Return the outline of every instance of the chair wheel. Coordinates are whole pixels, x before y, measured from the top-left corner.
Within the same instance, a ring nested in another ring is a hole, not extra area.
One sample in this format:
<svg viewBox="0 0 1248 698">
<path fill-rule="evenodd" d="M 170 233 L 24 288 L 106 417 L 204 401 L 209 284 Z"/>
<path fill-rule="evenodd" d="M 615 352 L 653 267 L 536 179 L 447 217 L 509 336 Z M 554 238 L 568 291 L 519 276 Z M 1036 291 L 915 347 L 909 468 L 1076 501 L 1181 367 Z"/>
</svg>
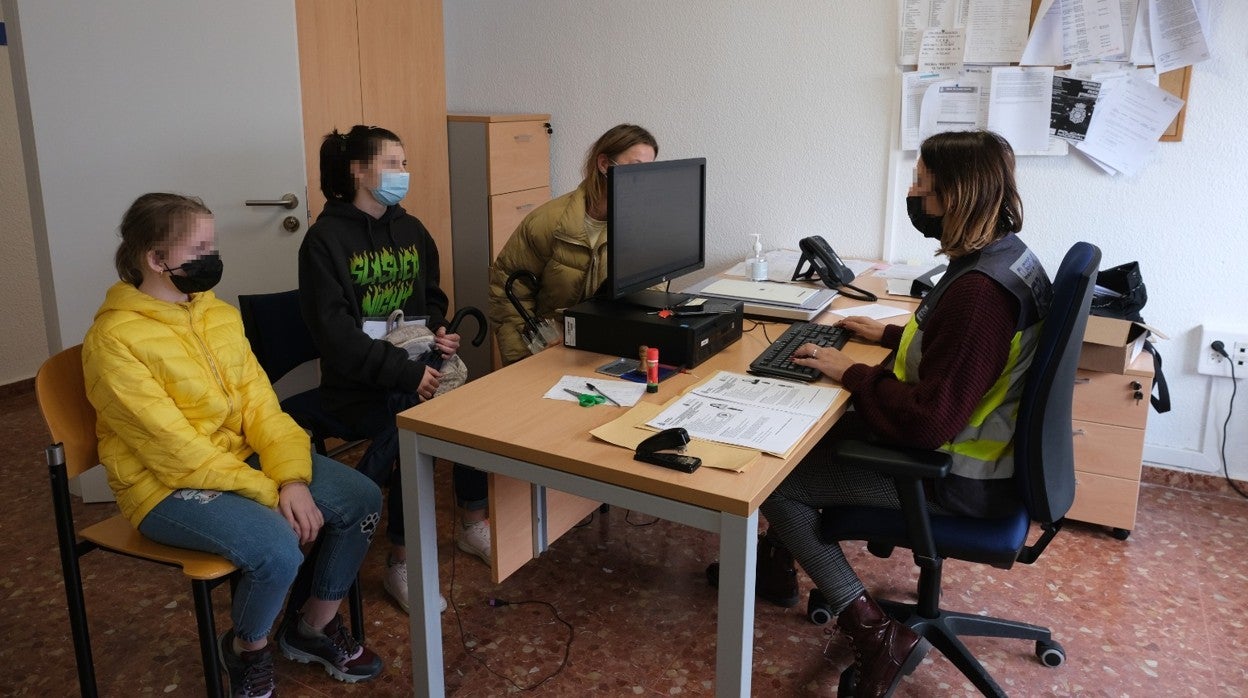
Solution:
<svg viewBox="0 0 1248 698">
<path fill-rule="evenodd" d="M 1127 529 L 1117 528 L 1113 528 L 1111 532 L 1112 537 L 1117 540 L 1126 540 L 1130 535 L 1131 531 Z"/>
<path fill-rule="evenodd" d="M 832 612 L 823 594 L 816 588 L 812 588 L 809 594 L 806 612 L 808 619 L 813 623 L 817 625 L 825 625 L 832 620 Z"/>
<path fill-rule="evenodd" d="M 1063 664 L 1066 657 L 1065 652 L 1061 645 L 1057 642 L 1052 640 L 1041 640 L 1036 642 L 1036 646 L 1035 653 L 1040 662 L 1047 667 L 1056 667 Z"/>
</svg>

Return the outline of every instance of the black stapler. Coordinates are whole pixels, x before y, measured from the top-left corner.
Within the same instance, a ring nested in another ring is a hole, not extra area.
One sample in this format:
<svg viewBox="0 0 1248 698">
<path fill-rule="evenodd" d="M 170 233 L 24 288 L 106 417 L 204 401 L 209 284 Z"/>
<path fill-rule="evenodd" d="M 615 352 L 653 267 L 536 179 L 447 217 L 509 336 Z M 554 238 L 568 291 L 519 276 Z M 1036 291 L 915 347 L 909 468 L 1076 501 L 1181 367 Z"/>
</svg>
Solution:
<svg viewBox="0 0 1248 698">
<path fill-rule="evenodd" d="M 701 458 L 663 451 L 683 451 L 690 440 L 687 430 L 682 427 L 676 427 L 661 431 L 643 440 L 636 449 L 634 459 L 691 474 L 701 465 Z"/>
</svg>

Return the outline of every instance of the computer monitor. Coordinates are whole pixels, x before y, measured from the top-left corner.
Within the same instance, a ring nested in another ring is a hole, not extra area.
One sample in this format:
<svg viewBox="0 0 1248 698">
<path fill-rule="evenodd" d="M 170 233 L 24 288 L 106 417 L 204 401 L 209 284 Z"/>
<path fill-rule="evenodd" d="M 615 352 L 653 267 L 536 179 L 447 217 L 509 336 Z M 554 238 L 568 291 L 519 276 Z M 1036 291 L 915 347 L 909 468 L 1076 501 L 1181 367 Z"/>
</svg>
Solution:
<svg viewBox="0 0 1248 698">
<path fill-rule="evenodd" d="M 608 276 L 599 297 L 652 308 L 672 307 L 689 299 L 689 295 L 646 290 L 652 286 L 703 268 L 705 259 L 705 157 L 614 166 L 607 171 L 608 219 Z"/>
</svg>

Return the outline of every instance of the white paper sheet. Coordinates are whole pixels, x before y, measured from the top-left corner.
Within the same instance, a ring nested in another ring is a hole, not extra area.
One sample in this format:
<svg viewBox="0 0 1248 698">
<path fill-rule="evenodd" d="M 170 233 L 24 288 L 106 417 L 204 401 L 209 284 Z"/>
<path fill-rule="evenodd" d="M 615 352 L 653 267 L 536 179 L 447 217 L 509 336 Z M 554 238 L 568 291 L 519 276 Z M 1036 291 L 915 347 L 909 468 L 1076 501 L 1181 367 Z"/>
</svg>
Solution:
<svg viewBox="0 0 1248 698">
<path fill-rule="evenodd" d="M 980 112 L 981 101 L 980 94 L 982 88 L 977 79 L 969 79 L 941 81 L 929 86 L 921 103 L 919 133 L 918 135 L 920 143 L 931 135 L 943 132 L 976 130 L 986 124 L 986 115 Z"/>
<path fill-rule="evenodd" d="M 1049 122 L 1051 104 L 1053 67 L 997 67 L 992 72 L 988 129 L 996 132 L 1006 138 L 1016 151 L 1044 151 L 1050 147 Z"/>
<path fill-rule="evenodd" d="M 956 74 L 962 70 L 966 36 L 965 29 L 944 29 L 936 28 L 923 31 L 917 59 L 919 71 L 947 74 Z"/>
<path fill-rule="evenodd" d="M 1120 0 L 1061 0 L 1061 10 L 1063 45 L 1063 63 L 1069 64 L 1081 61 L 1093 60 L 1123 53 L 1126 48 L 1123 35 Z"/>
<path fill-rule="evenodd" d="M 1040 6 L 1026 47 L 1020 60 L 1020 65 L 1059 65 L 1064 63 L 1062 56 L 1062 32 L 1061 11 L 1055 0 L 1045 0 Z"/>
<path fill-rule="evenodd" d="M 947 78 L 937 73 L 906 72 L 902 76 L 902 108 L 900 128 L 901 150 L 917 150 L 921 142 L 919 135 L 923 99 L 929 86 Z"/>
<path fill-rule="evenodd" d="M 898 65 L 916 65 L 923 30 L 930 28 L 954 28 L 962 26 L 959 19 L 965 14 L 964 4 L 968 0 L 900 0 L 900 16 L 898 42 Z"/>
<path fill-rule="evenodd" d="M 839 389 L 800 384 L 771 378 L 751 376 L 720 371 L 709 380 L 675 401 L 647 424 L 658 429 L 684 427 L 691 437 L 752 448 L 778 455 L 786 453 L 810 430 L 839 394 Z"/>
<path fill-rule="evenodd" d="M 833 311 L 835 313 L 844 317 L 853 316 L 862 316 L 877 320 L 909 314 L 911 310 L 880 304 L 868 304 Z M 909 286 L 907 284 L 906 295 L 908 295 Z"/>
<path fill-rule="evenodd" d="M 542 396 L 545 398 L 578 403 L 579 399 L 566 391 L 571 390 L 579 394 L 599 394 L 608 396 L 624 407 L 630 407 L 636 404 L 645 393 L 646 384 L 627 381 L 609 379 L 602 376 L 590 377 L 570 375 L 565 375 Z M 595 386 L 601 393 L 597 392 L 588 386 Z M 614 407 L 609 401 L 601 404 Z"/>
<path fill-rule="evenodd" d="M 966 38 L 965 61 L 969 63 L 1013 63 L 1019 61 L 1027 44 L 1028 26 L 1030 19 L 1030 3 L 1016 0 L 973 0 L 966 15 Z"/>
<path fill-rule="evenodd" d="M 1157 147 L 1158 140 L 1183 105 L 1183 100 L 1133 75 L 1123 80 L 1103 82 L 1101 97 L 1085 140 L 1075 146 L 1082 152 L 1113 169 L 1132 175 L 1140 169 Z"/>
<path fill-rule="evenodd" d="M 1150 35 L 1155 67 L 1159 73 L 1177 69 L 1206 60 L 1210 57 L 1207 41 L 1195 0 L 1149 0 Z"/>
</svg>

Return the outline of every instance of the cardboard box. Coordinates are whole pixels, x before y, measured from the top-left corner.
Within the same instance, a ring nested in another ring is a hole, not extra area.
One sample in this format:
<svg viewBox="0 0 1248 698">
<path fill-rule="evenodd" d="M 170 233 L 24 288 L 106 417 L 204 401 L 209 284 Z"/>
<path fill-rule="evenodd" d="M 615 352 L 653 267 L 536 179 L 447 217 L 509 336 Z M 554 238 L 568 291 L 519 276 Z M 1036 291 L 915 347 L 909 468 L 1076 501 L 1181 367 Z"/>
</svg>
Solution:
<svg viewBox="0 0 1248 698">
<path fill-rule="evenodd" d="M 1086 327 L 1078 367 L 1084 369 L 1112 373 L 1123 374 L 1142 350 L 1144 342 L 1156 330 L 1146 325 L 1129 321 L 1098 316 L 1090 316 Z"/>
</svg>

